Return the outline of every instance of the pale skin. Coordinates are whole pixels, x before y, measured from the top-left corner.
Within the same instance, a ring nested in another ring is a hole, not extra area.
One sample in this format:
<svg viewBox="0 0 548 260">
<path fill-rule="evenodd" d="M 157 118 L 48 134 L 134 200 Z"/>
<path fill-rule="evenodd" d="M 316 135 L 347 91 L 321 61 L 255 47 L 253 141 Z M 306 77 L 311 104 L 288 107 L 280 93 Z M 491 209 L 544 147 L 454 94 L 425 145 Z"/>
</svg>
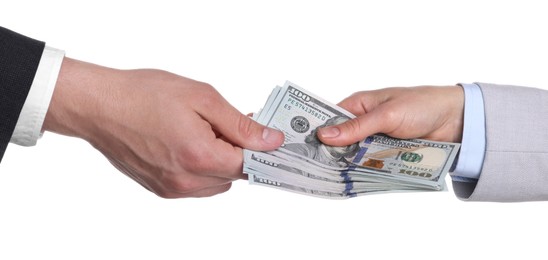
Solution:
<svg viewBox="0 0 548 260">
<path fill-rule="evenodd" d="M 343 146 L 360 141 L 373 134 L 382 133 L 398 138 L 406 139 L 411 138 L 418 138 L 450 142 L 460 142 L 462 138 L 464 103 L 464 93 L 462 87 L 458 86 L 418 86 L 420 87 L 392 88 L 358 92 L 341 101 L 339 105 L 358 117 L 338 125 L 319 129 L 318 136 L 321 141 L 329 145 L 338 146 Z"/>
<path fill-rule="evenodd" d="M 243 157 L 242 148 L 265 151 L 277 149 L 283 142 L 284 137 L 281 132 L 260 125 L 241 113 L 227 102 L 212 86 L 164 71 L 148 69 L 134 70 L 119 70 L 100 66 L 68 58 L 64 58 L 52 100 L 43 126 L 43 130 L 84 139 L 105 155 L 115 167 L 147 189 L 164 198 L 205 197 L 224 192 L 230 188 L 232 181 L 245 178 L 242 172 Z"/>
</svg>

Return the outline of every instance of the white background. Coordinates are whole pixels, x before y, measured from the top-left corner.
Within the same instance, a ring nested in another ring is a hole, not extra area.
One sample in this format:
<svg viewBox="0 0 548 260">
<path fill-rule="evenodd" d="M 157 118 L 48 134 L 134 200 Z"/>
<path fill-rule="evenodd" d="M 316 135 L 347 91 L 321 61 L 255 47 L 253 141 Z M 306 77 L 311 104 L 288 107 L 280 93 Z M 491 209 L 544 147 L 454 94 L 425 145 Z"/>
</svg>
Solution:
<svg viewBox="0 0 548 260">
<path fill-rule="evenodd" d="M 95 1 L 8 1 L 0 5 L 0 25 L 45 42 L 50 46 L 66 50 L 67 56 L 115 68 L 159 68 L 212 84 L 243 113 L 258 111 L 274 86 L 290 80 L 334 103 L 357 91 L 393 86 L 442 85 L 476 81 L 547 88 L 546 66 L 548 59 L 547 10 L 540 1 L 364 1 L 232 1 Z M 167 200 L 157 197 L 115 170 L 103 156 L 82 140 L 46 133 L 37 146 L 30 148 L 10 146 L 0 166 L 0 259 L 387 259 L 450 259 L 545 258 L 548 209 L 546 202 L 512 203 L 474 203 L 457 200 L 451 189 L 447 192 L 375 195 L 340 201 L 325 200 L 249 185 L 244 181 L 237 181 L 229 192 L 209 198 Z"/>
</svg>

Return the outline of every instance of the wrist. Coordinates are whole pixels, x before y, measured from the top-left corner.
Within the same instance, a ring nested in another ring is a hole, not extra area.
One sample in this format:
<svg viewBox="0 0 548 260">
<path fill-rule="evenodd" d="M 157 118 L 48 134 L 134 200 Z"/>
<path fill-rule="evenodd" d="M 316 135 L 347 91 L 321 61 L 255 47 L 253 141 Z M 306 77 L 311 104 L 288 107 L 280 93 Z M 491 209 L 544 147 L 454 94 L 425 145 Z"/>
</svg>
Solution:
<svg viewBox="0 0 548 260">
<path fill-rule="evenodd" d="M 101 101 L 108 98 L 108 85 L 106 79 L 116 72 L 115 70 L 68 58 L 64 58 L 54 92 L 43 126 L 43 130 L 69 136 L 79 137 L 88 140 L 97 128 L 101 111 L 105 109 Z"/>
</svg>

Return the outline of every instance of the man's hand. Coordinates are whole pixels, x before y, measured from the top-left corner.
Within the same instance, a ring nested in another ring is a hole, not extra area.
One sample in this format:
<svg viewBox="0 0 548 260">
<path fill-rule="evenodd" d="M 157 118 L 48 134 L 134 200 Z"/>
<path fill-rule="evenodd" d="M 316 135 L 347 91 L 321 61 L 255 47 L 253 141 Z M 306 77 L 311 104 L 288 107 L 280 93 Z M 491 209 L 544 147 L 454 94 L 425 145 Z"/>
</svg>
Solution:
<svg viewBox="0 0 548 260">
<path fill-rule="evenodd" d="M 344 146 L 364 139 L 368 136 L 378 133 L 384 133 L 393 137 L 406 139 L 411 138 L 420 138 L 441 141 L 460 142 L 462 137 L 464 98 L 464 92 L 460 86 L 435 87 L 429 86 L 407 88 L 390 88 L 371 91 L 358 92 L 343 100 L 339 105 L 358 117 L 336 126 L 326 127 L 319 130 L 318 136 L 322 142 L 335 146 Z"/>
<path fill-rule="evenodd" d="M 107 157 L 114 166 L 149 190 L 162 197 L 169 198 L 210 196 L 228 190 L 234 180 L 245 178 L 242 172 L 242 148 L 257 150 L 274 150 L 283 143 L 283 133 L 258 124 L 239 112 L 224 99 L 214 88 L 209 85 L 163 71 L 155 70 L 136 70 L 122 71 L 99 66 L 71 59 L 65 57 L 51 103 L 44 124 L 44 130 L 85 139 Z"/>
</svg>

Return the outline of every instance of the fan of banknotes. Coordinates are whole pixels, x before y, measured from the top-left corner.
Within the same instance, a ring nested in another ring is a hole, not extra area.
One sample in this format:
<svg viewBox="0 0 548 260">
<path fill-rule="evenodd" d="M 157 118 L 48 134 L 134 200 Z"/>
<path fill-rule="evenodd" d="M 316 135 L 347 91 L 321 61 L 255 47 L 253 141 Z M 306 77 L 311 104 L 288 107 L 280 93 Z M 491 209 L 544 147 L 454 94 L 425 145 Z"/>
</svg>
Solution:
<svg viewBox="0 0 548 260">
<path fill-rule="evenodd" d="M 262 110 L 254 116 L 254 120 L 269 127 L 281 130 L 285 135 L 284 144 L 276 151 L 266 152 L 244 150 L 244 170 L 251 184 L 261 185 L 318 197 L 338 199 L 378 193 L 420 191 L 437 191 L 446 189 L 445 177 L 452 165 L 460 145 L 456 143 L 437 142 L 418 139 L 397 139 L 381 134 L 370 136 L 359 142 L 343 147 L 334 147 L 323 144 L 316 136 L 317 129 L 325 126 L 338 124 L 355 117 L 347 111 L 316 96 L 312 93 L 290 82 L 286 82 L 283 87 L 277 86 L 272 92 Z"/>
</svg>

